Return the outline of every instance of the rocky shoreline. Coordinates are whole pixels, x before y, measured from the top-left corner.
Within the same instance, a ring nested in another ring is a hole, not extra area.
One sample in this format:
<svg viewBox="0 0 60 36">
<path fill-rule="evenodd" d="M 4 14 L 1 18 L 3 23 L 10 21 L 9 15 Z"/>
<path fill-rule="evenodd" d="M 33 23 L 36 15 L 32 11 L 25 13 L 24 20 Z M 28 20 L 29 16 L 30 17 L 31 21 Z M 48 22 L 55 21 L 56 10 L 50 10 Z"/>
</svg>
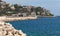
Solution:
<svg viewBox="0 0 60 36">
<path fill-rule="evenodd" d="M 25 36 L 27 35 L 20 30 L 16 30 L 10 23 L 6 23 L 7 21 L 11 21 L 22 20 L 35 19 L 37 19 L 37 17 L 12 17 L 0 16 L 0 36 Z"/>
<path fill-rule="evenodd" d="M 27 35 L 20 30 L 16 30 L 10 23 L 2 22 L 0 20 L 0 36 L 25 36 Z"/>
</svg>

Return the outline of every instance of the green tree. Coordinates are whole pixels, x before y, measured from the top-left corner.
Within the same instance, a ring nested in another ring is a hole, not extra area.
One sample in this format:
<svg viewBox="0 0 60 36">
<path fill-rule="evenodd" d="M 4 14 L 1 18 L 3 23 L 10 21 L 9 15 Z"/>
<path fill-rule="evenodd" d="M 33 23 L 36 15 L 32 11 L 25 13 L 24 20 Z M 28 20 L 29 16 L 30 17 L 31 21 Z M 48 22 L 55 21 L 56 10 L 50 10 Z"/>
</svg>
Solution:
<svg viewBox="0 0 60 36">
<path fill-rule="evenodd" d="M 36 7 L 36 14 L 38 15 L 37 11 L 38 12 L 40 12 L 40 16 L 43 11 L 43 8 L 39 7 Z"/>
</svg>

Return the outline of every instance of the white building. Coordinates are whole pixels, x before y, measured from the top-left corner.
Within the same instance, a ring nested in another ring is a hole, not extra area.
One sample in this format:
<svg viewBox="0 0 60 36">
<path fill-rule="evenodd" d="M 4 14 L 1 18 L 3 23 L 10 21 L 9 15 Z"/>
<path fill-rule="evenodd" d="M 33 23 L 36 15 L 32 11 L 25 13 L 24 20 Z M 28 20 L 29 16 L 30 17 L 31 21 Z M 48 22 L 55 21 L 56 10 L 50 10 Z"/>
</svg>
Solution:
<svg viewBox="0 0 60 36">
<path fill-rule="evenodd" d="M 32 11 L 31 16 L 36 16 L 36 14 L 37 13 L 33 12 Z"/>
</svg>

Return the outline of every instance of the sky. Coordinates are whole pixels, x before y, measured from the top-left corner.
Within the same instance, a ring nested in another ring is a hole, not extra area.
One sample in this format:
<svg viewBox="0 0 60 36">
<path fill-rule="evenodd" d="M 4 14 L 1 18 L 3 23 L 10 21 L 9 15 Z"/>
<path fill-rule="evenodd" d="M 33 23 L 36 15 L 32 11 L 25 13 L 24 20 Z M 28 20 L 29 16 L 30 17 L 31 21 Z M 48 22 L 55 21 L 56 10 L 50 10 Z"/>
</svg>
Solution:
<svg viewBox="0 0 60 36">
<path fill-rule="evenodd" d="M 40 6 L 45 8 L 51 11 L 51 13 L 55 15 L 56 16 L 60 16 L 60 0 L 3 0 L 6 1 L 8 3 L 14 4 L 18 4 L 30 6 L 32 5 L 33 6 Z"/>
</svg>

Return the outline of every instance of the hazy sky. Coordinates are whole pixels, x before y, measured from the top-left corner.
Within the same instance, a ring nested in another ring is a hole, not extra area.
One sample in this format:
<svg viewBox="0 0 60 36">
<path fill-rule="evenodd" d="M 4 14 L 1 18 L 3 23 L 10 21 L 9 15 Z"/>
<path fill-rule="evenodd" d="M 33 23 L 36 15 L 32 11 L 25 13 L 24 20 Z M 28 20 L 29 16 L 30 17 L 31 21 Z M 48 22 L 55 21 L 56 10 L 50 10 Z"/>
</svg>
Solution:
<svg viewBox="0 0 60 36">
<path fill-rule="evenodd" d="M 53 13 L 55 15 L 60 15 L 60 0 L 5 0 L 6 2 L 15 4 L 15 3 L 23 5 L 27 5 L 40 6 L 50 10 L 52 14 Z"/>
</svg>

